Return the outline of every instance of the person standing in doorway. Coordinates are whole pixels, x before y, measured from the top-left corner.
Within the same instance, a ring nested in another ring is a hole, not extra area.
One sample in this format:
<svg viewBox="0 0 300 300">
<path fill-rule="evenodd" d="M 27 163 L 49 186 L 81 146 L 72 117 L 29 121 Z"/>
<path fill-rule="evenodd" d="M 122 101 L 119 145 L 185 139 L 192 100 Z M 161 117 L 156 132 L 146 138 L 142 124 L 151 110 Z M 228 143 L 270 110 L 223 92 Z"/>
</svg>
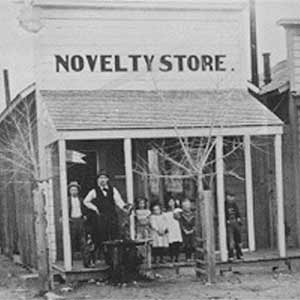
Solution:
<svg viewBox="0 0 300 300">
<path fill-rule="evenodd" d="M 84 220 L 84 213 L 83 215 L 84 210 L 82 198 L 80 197 L 80 193 L 81 187 L 77 181 L 73 181 L 69 183 L 68 187 L 69 197 L 68 195 L 69 207 L 69 215 L 70 225 L 71 243 L 73 260 L 75 257 L 75 252 L 81 252 L 85 237 Z"/>
<path fill-rule="evenodd" d="M 241 238 L 241 224 L 242 226 L 241 219 L 239 209 L 235 199 L 235 195 L 229 192 L 226 194 L 225 207 L 226 218 L 227 230 L 227 244 L 229 251 L 229 260 L 233 260 L 234 254 L 234 248 L 235 250 L 237 259 L 242 259 L 243 255 L 242 251 Z"/>
<path fill-rule="evenodd" d="M 109 180 L 109 176 L 106 171 L 102 170 L 98 175 L 96 179 L 96 183 L 95 188 L 90 191 L 85 198 L 83 202 L 86 207 L 92 211 L 90 215 L 91 231 L 92 238 L 95 244 L 95 252 L 102 248 L 103 242 L 118 239 L 120 234 L 118 218 L 116 206 L 117 206 L 122 210 L 129 214 L 130 208 L 124 202 L 118 190 L 114 187 L 110 185 Z"/>
</svg>

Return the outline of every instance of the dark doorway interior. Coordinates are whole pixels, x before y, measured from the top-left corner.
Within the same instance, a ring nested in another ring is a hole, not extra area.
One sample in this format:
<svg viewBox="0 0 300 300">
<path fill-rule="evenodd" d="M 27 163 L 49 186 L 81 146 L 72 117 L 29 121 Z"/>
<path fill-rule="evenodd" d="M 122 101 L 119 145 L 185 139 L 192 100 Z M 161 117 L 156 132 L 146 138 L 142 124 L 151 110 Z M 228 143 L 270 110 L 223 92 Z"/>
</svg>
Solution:
<svg viewBox="0 0 300 300">
<path fill-rule="evenodd" d="M 97 171 L 97 155 L 96 151 L 85 150 L 81 151 L 80 152 L 85 154 L 86 156 L 82 159 L 87 163 L 85 164 L 81 164 L 67 163 L 68 175 L 68 182 L 72 181 L 76 181 L 80 183 L 81 187 L 81 192 L 82 196 L 85 196 L 88 192 L 88 191 L 94 187 L 95 182 L 95 178 Z"/>
</svg>

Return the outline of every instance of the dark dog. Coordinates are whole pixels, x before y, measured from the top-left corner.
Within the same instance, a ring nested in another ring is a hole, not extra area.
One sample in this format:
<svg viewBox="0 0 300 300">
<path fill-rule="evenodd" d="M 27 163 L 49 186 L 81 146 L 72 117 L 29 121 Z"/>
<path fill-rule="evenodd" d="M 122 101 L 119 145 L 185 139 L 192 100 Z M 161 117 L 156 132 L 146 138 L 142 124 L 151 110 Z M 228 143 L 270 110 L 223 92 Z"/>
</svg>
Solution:
<svg viewBox="0 0 300 300">
<path fill-rule="evenodd" d="M 82 254 L 83 264 L 85 268 L 87 268 L 94 267 L 96 262 L 95 244 L 93 242 L 90 234 L 88 234 L 87 237 L 86 241 L 83 246 L 82 249 Z"/>
</svg>

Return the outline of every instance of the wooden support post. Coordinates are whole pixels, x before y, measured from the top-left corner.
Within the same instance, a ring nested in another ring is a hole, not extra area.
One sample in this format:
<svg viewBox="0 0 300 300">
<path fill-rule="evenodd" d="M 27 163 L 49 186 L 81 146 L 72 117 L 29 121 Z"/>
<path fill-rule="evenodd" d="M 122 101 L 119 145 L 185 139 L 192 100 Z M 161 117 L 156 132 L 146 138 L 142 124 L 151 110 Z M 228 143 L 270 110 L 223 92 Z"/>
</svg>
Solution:
<svg viewBox="0 0 300 300">
<path fill-rule="evenodd" d="M 282 166 L 282 136 L 278 134 L 276 135 L 275 136 L 275 162 L 276 184 L 276 188 L 277 210 L 277 234 L 278 242 L 279 256 L 282 257 L 286 257 L 286 249 L 285 232 L 284 213 L 283 190 Z"/>
<path fill-rule="evenodd" d="M 71 241 L 70 237 L 69 216 L 69 208 L 67 196 L 67 184 L 66 161 L 66 145 L 65 140 L 59 140 L 58 144 L 59 148 L 59 161 L 60 181 L 60 185 L 61 207 L 62 211 L 63 241 L 64 265 L 66 271 L 70 271 L 72 268 L 72 258 Z"/>
<path fill-rule="evenodd" d="M 125 164 L 126 184 L 127 197 L 127 201 L 129 204 L 133 204 L 134 202 L 133 178 L 132 157 L 132 143 L 131 139 L 127 138 L 129 139 L 124 139 L 124 144 Z M 135 239 L 135 229 L 134 218 L 133 213 L 130 217 L 130 235 L 131 239 Z"/>
<path fill-rule="evenodd" d="M 246 196 L 247 215 L 248 241 L 248 246 L 250 251 L 255 251 L 255 237 L 254 216 L 253 195 L 253 190 L 252 171 L 251 150 L 251 138 L 249 135 L 245 135 L 244 138 L 244 150 L 245 162 Z"/>
<path fill-rule="evenodd" d="M 151 242 L 149 239 L 146 243 L 146 257 L 147 269 L 150 270 L 151 270 L 152 266 L 152 253 L 151 255 L 152 251 Z"/>
<path fill-rule="evenodd" d="M 221 257 L 221 261 L 223 262 L 227 261 L 228 257 L 227 252 L 226 233 L 226 229 L 225 206 L 225 202 L 224 179 L 224 173 L 223 150 L 223 136 L 216 136 L 216 161 L 217 183 L 217 193 L 218 213 L 219 241 Z"/>
<path fill-rule="evenodd" d="M 48 179 L 48 183 L 45 184 L 45 188 L 47 197 L 46 196 L 47 202 L 47 212 L 48 238 L 49 256 L 50 264 L 55 263 L 56 259 L 56 251 L 57 247 L 56 243 L 55 220 L 54 204 L 53 185 L 53 180 L 52 176 L 53 176 L 51 156 L 51 150 L 50 146 L 49 146 L 45 148 L 46 160 L 46 175 Z M 52 272 L 52 270 L 49 271 Z"/>
</svg>

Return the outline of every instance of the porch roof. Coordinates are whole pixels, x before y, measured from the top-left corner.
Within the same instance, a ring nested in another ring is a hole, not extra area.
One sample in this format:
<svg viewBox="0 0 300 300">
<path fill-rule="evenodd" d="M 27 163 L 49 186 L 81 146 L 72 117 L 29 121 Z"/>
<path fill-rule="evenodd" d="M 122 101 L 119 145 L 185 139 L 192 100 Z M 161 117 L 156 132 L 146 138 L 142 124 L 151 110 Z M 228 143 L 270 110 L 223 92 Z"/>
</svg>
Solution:
<svg viewBox="0 0 300 300">
<path fill-rule="evenodd" d="M 97 90 L 93 91 L 81 90 L 50 91 L 46 90 L 41 91 L 41 95 L 57 131 L 99 130 L 140 129 L 158 129 L 185 128 L 203 128 L 218 127 L 223 128 L 257 126 L 282 126 L 282 121 L 246 91 L 236 89 L 234 90 L 222 90 L 214 91 L 210 90 L 182 91 L 159 91 Z"/>
</svg>

